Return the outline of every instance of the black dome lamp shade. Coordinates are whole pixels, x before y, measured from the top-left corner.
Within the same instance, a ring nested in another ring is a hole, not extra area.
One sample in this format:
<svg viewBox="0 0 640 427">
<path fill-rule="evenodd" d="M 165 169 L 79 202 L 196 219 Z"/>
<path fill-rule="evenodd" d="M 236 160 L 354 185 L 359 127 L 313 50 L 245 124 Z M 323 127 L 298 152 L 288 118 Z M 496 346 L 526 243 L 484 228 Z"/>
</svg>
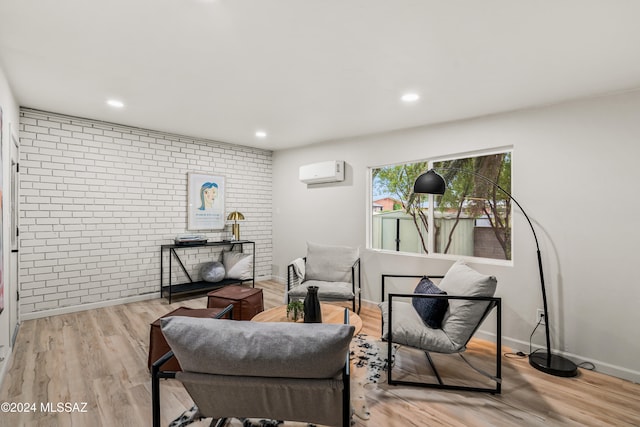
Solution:
<svg viewBox="0 0 640 427">
<path fill-rule="evenodd" d="M 414 184 L 414 193 L 419 194 L 436 194 L 443 195 L 446 189 L 446 185 L 443 177 L 437 173 L 433 169 L 429 169 L 426 173 L 421 174 L 416 180 Z"/>
<path fill-rule="evenodd" d="M 475 172 L 457 168 L 441 168 L 443 169 L 457 171 L 467 173 L 475 176 L 495 186 L 515 203 L 521 211 L 530 226 L 536 244 L 540 283 L 544 310 L 546 347 L 545 351 L 535 351 L 529 355 L 529 361 L 530 365 L 539 370 L 548 374 L 561 377 L 572 377 L 577 375 L 577 365 L 570 360 L 551 352 L 550 331 L 550 323 L 541 254 L 536 233 L 532 223 L 525 211 L 516 199 L 496 182 L 482 175 Z M 444 195 L 446 188 L 446 184 L 444 178 L 432 169 L 418 176 L 414 184 L 414 193 L 419 194 L 431 194 Z"/>
</svg>

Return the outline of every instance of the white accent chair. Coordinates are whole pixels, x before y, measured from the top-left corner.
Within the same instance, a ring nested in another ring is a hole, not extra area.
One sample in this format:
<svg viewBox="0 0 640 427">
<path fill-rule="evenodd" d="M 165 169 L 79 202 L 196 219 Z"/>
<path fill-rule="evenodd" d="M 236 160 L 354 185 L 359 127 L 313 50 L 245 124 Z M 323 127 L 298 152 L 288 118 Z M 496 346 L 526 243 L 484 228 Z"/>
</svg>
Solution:
<svg viewBox="0 0 640 427">
<path fill-rule="evenodd" d="M 386 274 L 382 275 L 382 301 L 379 305 L 382 313 L 382 338 L 388 342 L 388 360 L 392 360 L 392 346 L 397 345 L 423 350 L 437 382 L 395 379 L 393 375 L 394 368 L 398 369 L 397 363 L 391 363 L 388 372 L 388 385 L 407 385 L 445 389 L 487 392 L 498 395 L 501 391 L 501 299 L 494 296 L 497 283 L 496 277 L 482 274 L 472 269 L 462 261 L 457 261 L 444 276 L 436 276 L 428 275 L 430 279 L 442 279 L 438 286 L 445 293 L 439 294 L 413 293 L 386 293 L 385 286 L 388 278 L 413 278 L 417 279 L 424 276 Z M 480 326 L 494 308 L 496 308 L 495 374 L 486 372 L 472 365 L 462 354 L 467 349 L 467 345 Z M 472 369 L 491 380 L 493 386 L 471 386 L 455 384 L 446 384 L 436 368 L 430 353 L 458 354 Z M 441 321 L 441 326 L 434 328 L 427 325 L 412 303 L 413 298 L 427 298 L 448 301 L 448 306 Z"/>
<path fill-rule="evenodd" d="M 160 427 L 160 378 L 175 378 L 183 384 L 197 407 L 198 418 L 213 418 L 211 426 L 225 426 L 229 418 L 264 418 L 276 420 L 296 421 L 333 426 L 350 427 L 351 420 L 349 358 L 349 346 L 354 333 L 354 326 L 347 323 L 349 310 L 345 308 L 345 324 L 309 324 L 289 322 L 237 322 L 221 319 L 196 319 L 185 317 L 171 317 L 162 319 L 161 329 L 172 351 L 152 365 L 153 427 Z M 183 372 L 163 372 L 158 369 L 173 353 L 179 362 Z"/>
<path fill-rule="evenodd" d="M 356 312 L 356 298 L 358 301 L 357 314 L 360 310 L 361 298 L 361 281 L 359 249 L 350 247 L 325 245 L 307 242 L 307 254 L 304 259 L 304 277 L 300 277 L 295 271 L 300 269 L 294 268 L 294 263 L 288 264 L 287 281 L 287 302 L 304 299 L 307 293 L 307 286 L 317 286 L 319 300 L 328 302 L 341 301 L 352 301 L 352 311 Z"/>
</svg>

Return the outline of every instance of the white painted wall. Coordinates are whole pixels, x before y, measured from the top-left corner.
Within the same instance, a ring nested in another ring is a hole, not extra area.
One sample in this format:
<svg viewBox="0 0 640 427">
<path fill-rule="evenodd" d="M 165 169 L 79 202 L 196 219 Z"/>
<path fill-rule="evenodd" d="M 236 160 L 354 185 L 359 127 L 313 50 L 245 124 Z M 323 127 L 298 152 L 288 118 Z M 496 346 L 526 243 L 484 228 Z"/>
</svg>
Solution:
<svg viewBox="0 0 640 427">
<path fill-rule="evenodd" d="M 304 254 L 306 241 L 357 246 L 362 249 L 364 298 L 374 301 L 380 300 L 380 274 L 385 273 L 444 273 L 452 262 L 448 260 L 389 254 L 366 250 L 367 167 L 513 145 L 513 193 L 534 222 L 540 242 L 548 289 L 553 346 L 579 362 L 591 360 L 599 371 L 640 382 L 640 342 L 638 334 L 640 291 L 635 268 L 640 229 L 635 226 L 640 205 L 634 189 L 640 180 L 640 169 L 636 166 L 640 155 L 640 90 L 629 93 L 439 125 L 359 137 L 274 153 L 274 241 L 273 274 L 285 280 L 287 263 Z M 503 266 L 475 263 L 477 270 L 498 276 L 498 295 L 503 298 L 503 335 L 509 345 L 527 352 L 537 308 L 542 306 L 533 237 L 522 215 L 514 213 L 514 266 Z M 297 180 L 298 166 L 322 160 L 346 160 L 346 182 L 308 187 Z M 544 334 L 536 334 L 534 343 L 543 344 Z"/>
<path fill-rule="evenodd" d="M 2 152 L 2 203 L 4 207 L 2 214 L 2 240 L 3 248 L 2 267 L 4 283 L 4 297 L 5 305 L 4 310 L 0 315 L 0 360 L 0 385 L 8 364 L 10 352 L 9 348 L 13 332 L 10 325 L 15 324 L 16 318 L 10 323 L 10 315 L 16 316 L 15 307 L 11 307 L 12 300 L 11 296 L 15 292 L 10 275 L 9 261 L 10 255 L 10 217 L 8 208 L 10 204 L 9 194 L 10 166 L 10 125 L 15 131 L 18 125 L 19 109 L 4 72 L 0 66 L 0 105 L 3 115 L 1 132 L 3 137 Z"/>
<path fill-rule="evenodd" d="M 226 180 L 225 211 L 241 211 L 247 219 L 241 223 L 241 238 L 256 241 L 256 278 L 271 278 L 271 183 L 272 167 L 270 151 L 169 134 L 43 112 L 22 109 L 20 121 L 21 163 L 20 220 L 20 270 L 21 288 L 20 309 L 24 319 L 54 314 L 144 296 L 153 297 L 159 293 L 160 275 L 160 245 L 172 243 L 175 235 L 187 232 L 187 173 L 191 171 L 224 175 Z M 181 258 L 196 280 L 199 266 L 204 261 L 218 260 L 221 253 L 210 248 L 185 251 Z M 211 240 L 221 240 L 231 236 L 229 224 L 225 231 L 204 233 Z M 174 271 L 180 270 L 174 261 Z M 165 270 L 168 255 L 165 251 Z"/>
</svg>

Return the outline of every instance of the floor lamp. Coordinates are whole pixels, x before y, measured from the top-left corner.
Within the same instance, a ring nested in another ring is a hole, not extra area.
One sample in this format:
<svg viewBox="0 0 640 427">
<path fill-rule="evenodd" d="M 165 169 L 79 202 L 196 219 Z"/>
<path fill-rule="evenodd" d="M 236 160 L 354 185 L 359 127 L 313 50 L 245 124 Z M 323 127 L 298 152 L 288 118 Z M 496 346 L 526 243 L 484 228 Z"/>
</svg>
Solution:
<svg viewBox="0 0 640 427">
<path fill-rule="evenodd" d="M 563 377 L 572 377 L 577 375 L 577 365 L 562 356 L 551 353 L 550 334 L 550 321 L 548 313 L 548 309 L 542 262 L 537 236 L 531 221 L 522 207 L 514 197 L 497 183 L 490 179 L 484 176 L 474 172 L 457 168 L 438 168 L 444 170 L 453 170 L 471 174 L 493 185 L 501 191 L 518 206 L 527 220 L 532 231 L 536 245 L 541 288 L 543 303 L 545 323 L 546 347 L 546 352 L 541 352 L 535 351 L 529 355 L 529 361 L 530 365 L 539 370 L 548 374 Z M 432 169 L 431 169 L 418 177 L 414 184 L 414 193 L 419 194 L 427 194 L 444 195 L 446 188 L 446 184 L 444 178 Z"/>
</svg>

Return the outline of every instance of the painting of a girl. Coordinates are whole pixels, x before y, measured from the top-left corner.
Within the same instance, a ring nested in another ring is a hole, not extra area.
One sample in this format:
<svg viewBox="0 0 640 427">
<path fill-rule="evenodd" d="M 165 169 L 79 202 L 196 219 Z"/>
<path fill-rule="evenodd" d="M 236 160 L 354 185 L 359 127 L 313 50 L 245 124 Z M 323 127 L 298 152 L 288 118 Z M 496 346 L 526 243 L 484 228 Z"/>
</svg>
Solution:
<svg viewBox="0 0 640 427">
<path fill-rule="evenodd" d="M 218 185 L 214 182 L 205 182 L 200 189 L 200 200 L 201 206 L 197 209 L 202 210 L 213 208 L 213 205 L 218 192 Z"/>
<path fill-rule="evenodd" d="M 190 172 L 188 175 L 188 219 L 187 230 L 210 230 L 223 229 L 225 225 L 224 206 L 224 191 L 225 181 L 223 176 Z"/>
</svg>

